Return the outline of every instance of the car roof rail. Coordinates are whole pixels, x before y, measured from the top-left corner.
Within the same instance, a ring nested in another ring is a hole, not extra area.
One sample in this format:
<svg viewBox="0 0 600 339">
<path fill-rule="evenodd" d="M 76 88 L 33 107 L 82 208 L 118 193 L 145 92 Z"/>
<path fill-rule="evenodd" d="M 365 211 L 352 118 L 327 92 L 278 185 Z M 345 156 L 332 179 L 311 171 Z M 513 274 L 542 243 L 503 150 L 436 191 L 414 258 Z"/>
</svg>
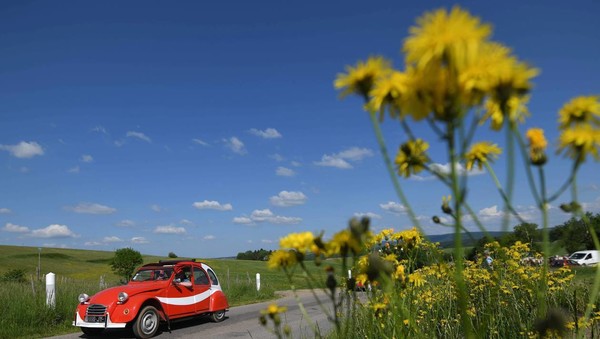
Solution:
<svg viewBox="0 0 600 339">
<path fill-rule="evenodd" d="M 189 259 L 171 260 L 159 260 L 158 263 L 161 264 L 176 264 L 182 262 L 196 262 L 196 260 L 194 257 L 193 259 Z"/>
</svg>

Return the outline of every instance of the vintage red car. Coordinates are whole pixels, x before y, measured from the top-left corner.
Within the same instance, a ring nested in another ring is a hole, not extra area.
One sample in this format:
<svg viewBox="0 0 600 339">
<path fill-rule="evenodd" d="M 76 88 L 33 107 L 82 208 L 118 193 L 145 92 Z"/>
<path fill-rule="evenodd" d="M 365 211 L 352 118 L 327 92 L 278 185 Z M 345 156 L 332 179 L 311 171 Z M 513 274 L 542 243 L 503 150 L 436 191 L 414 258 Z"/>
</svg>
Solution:
<svg viewBox="0 0 600 339">
<path fill-rule="evenodd" d="M 80 327 L 83 332 L 88 335 L 96 335 L 107 329 L 131 327 L 136 338 L 149 338 L 155 335 L 159 328 L 160 323 L 166 323 L 169 328 L 172 320 L 201 315 L 208 315 L 212 321 L 219 322 L 225 319 L 225 313 L 229 307 L 228 302 L 217 277 L 213 269 L 204 263 L 193 260 L 171 260 L 147 264 L 139 268 L 129 283 L 125 285 L 106 289 L 90 297 L 86 294 L 80 294 L 73 325 Z"/>
</svg>

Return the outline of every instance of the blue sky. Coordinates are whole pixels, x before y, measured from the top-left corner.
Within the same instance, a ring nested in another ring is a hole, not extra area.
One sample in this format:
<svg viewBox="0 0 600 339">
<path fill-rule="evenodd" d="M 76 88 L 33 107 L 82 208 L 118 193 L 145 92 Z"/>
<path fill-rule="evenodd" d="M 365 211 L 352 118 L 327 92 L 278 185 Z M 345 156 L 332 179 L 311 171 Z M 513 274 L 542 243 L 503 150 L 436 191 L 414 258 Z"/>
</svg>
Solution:
<svg viewBox="0 0 600 339">
<path fill-rule="evenodd" d="M 412 226 L 392 188 L 368 118 L 357 98 L 341 101 L 331 83 L 344 66 L 378 53 L 392 59 L 398 68 L 402 66 L 401 45 L 415 19 L 425 11 L 449 5 L 445 2 L 424 1 L 318 2 L 242 1 L 220 2 L 159 2 L 4 1 L 0 6 L 0 244 L 109 250 L 130 246 L 146 254 L 204 257 L 230 256 L 249 249 L 276 249 L 279 238 L 291 232 L 312 231 L 330 235 L 346 226 L 352 216 L 370 215 L 374 230 L 391 227 L 399 231 Z M 494 26 L 494 39 L 513 47 L 519 57 L 540 68 L 529 107 L 533 115 L 522 128 L 543 127 L 551 144 L 555 146 L 557 110 L 573 96 L 600 94 L 600 24 L 596 17 L 600 10 L 598 1 L 506 1 L 494 3 L 476 1 L 458 3 Z M 449 194 L 439 183 L 425 176 L 401 182 L 428 234 L 450 233 L 451 229 L 431 224 L 431 215 L 440 215 L 441 196 Z M 500 228 L 502 204 L 487 174 L 469 176 L 469 201 L 491 231 Z M 588 162 L 579 175 L 579 194 L 588 211 L 600 212 L 600 180 L 597 162 Z M 514 202 L 527 220 L 538 221 L 523 173 L 519 167 Z M 553 192 L 568 173 L 570 163 L 550 152 L 547 184 Z M 392 153 L 405 138 L 396 122 L 387 119 L 382 128 Z M 431 141 L 434 162 L 448 164 L 427 126 L 413 125 L 416 132 Z M 503 135 L 481 127 L 476 139 L 488 139 L 503 144 Z M 550 209 L 551 224 L 559 224 L 570 217 L 554 207 Z M 501 157 L 495 166 L 502 181 L 505 165 Z M 570 201 L 564 194 L 557 203 Z"/>
</svg>

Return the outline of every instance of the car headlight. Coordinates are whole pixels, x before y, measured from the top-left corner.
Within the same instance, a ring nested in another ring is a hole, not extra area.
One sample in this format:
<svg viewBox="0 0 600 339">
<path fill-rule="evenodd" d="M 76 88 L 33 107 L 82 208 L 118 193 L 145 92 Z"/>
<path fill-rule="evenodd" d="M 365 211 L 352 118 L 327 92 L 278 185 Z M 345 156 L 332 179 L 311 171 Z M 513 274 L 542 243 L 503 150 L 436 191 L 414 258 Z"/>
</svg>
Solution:
<svg viewBox="0 0 600 339">
<path fill-rule="evenodd" d="M 89 300 L 90 296 L 84 293 L 83 293 L 78 296 L 78 299 L 81 304 L 82 303 L 86 302 Z"/>
<path fill-rule="evenodd" d="M 118 298 L 119 303 L 124 303 L 128 298 L 128 294 L 124 292 L 120 292 L 118 295 L 117 300 Z"/>
</svg>

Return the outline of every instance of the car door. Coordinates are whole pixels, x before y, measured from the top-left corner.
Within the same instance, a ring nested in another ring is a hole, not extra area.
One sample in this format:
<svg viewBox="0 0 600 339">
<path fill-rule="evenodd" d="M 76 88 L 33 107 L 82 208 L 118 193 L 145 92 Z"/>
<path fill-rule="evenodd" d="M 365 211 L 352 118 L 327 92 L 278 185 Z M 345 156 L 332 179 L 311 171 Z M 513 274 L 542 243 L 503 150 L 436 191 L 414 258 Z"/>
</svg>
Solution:
<svg viewBox="0 0 600 339">
<path fill-rule="evenodd" d="M 194 297 L 195 307 L 195 313 L 203 313 L 209 311 L 210 301 L 210 295 L 211 291 L 210 286 L 210 282 L 207 273 L 198 265 L 194 265 L 193 270 Z"/>
<path fill-rule="evenodd" d="M 167 288 L 165 297 L 159 299 L 163 305 L 163 308 L 170 318 L 175 318 L 187 316 L 195 314 L 195 287 L 192 281 L 192 265 L 186 264 L 187 265 L 175 266 L 175 275 Z"/>
</svg>

